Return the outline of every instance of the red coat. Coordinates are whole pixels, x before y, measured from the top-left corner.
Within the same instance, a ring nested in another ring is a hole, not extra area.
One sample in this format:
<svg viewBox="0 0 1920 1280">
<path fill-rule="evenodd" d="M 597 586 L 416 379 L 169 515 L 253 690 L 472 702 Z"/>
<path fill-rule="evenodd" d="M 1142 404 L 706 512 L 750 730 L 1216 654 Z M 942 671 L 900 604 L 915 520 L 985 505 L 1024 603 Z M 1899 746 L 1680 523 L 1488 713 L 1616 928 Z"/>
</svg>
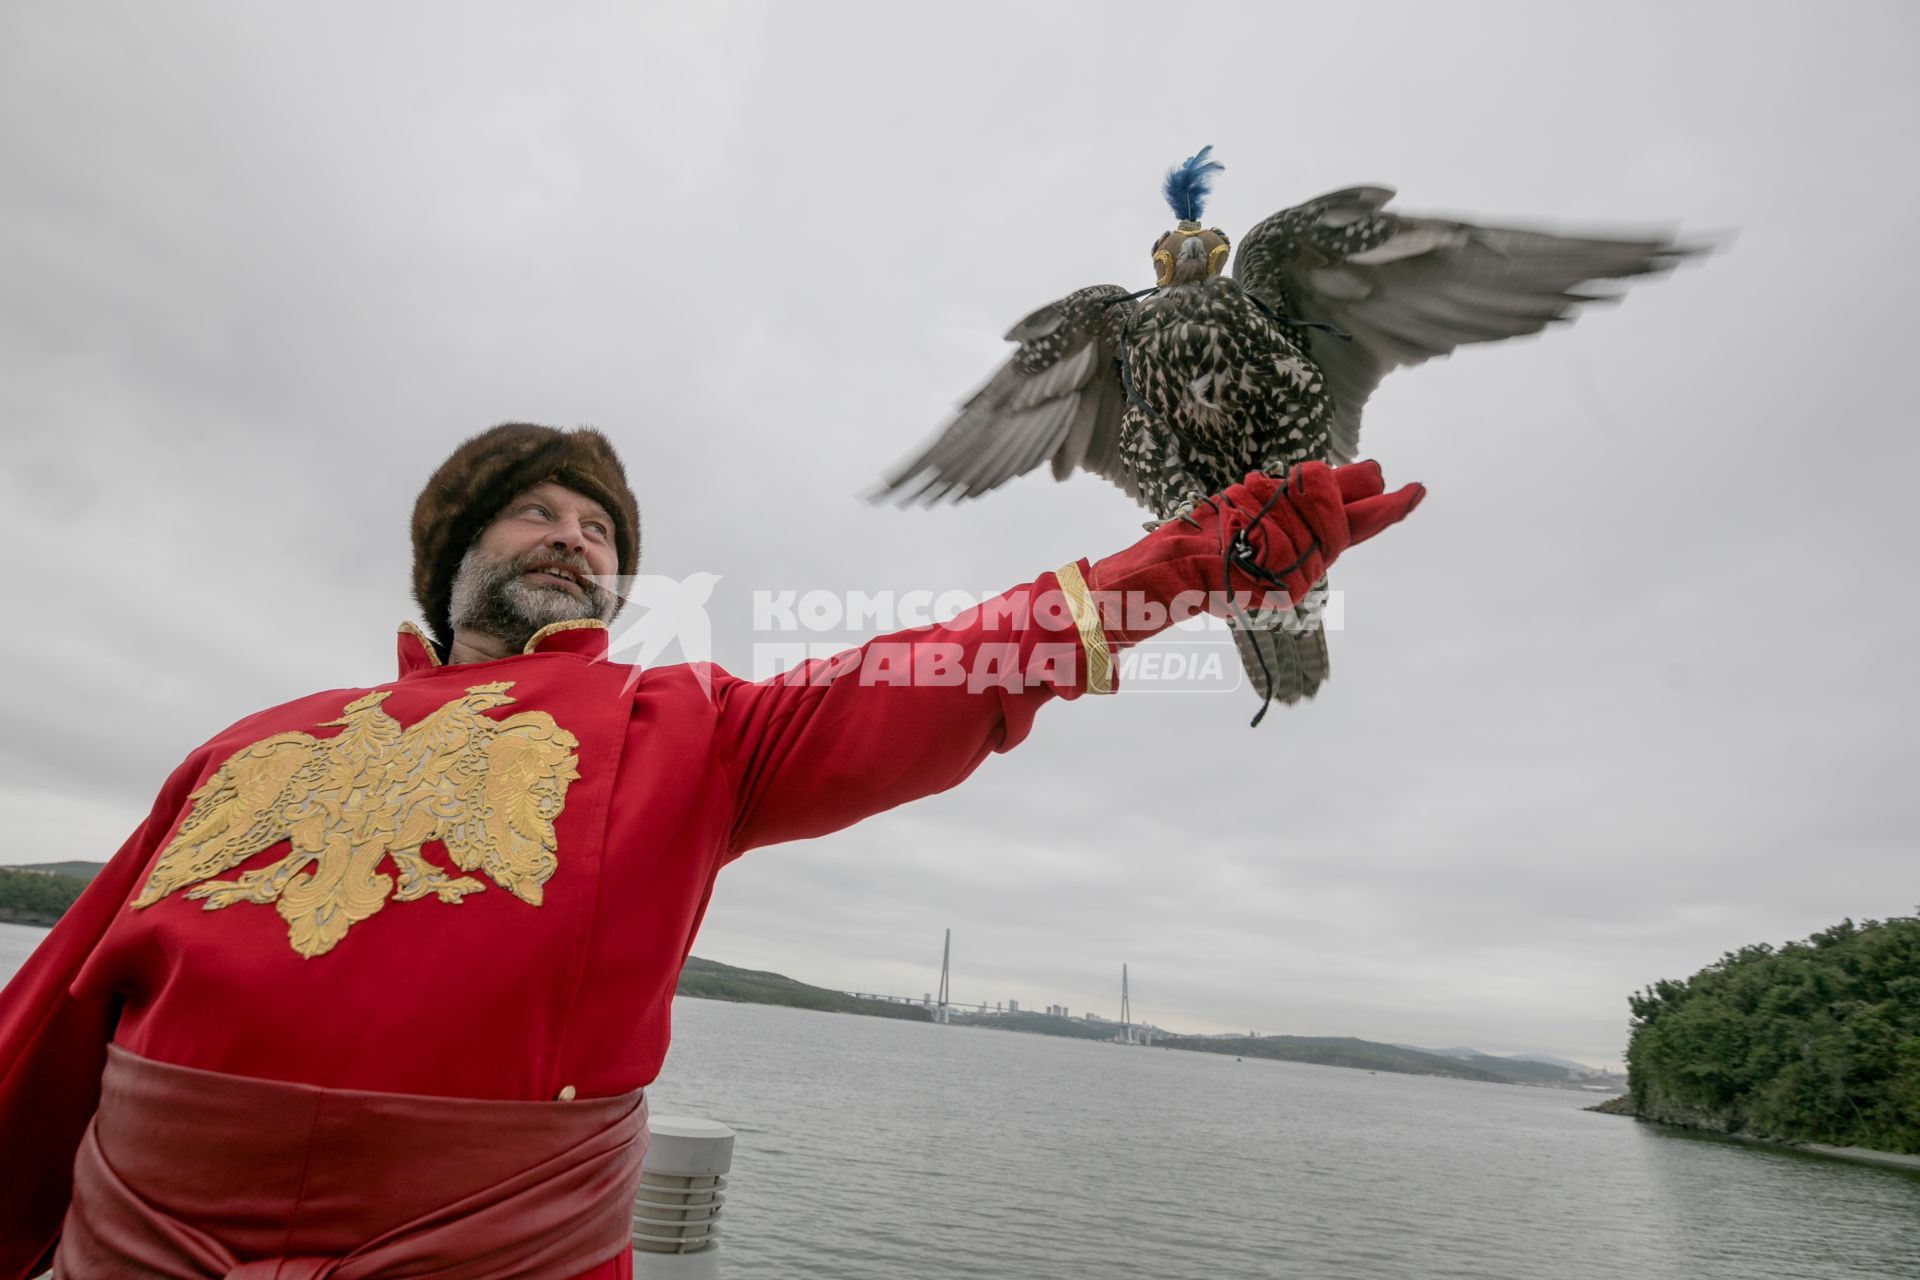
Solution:
<svg viewBox="0 0 1920 1280">
<path fill-rule="evenodd" d="M 748 683 L 710 666 L 637 670 L 607 660 L 608 634 L 597 625 L 549 628 L 519 657 L 444 667 L 411 628 L 399 638 L 400 676 L 385 686 L 320 693 L 244 719 L 194 752 L 166 783 L 152 812 L 0 996 L 0 1278 L 27 1274 L 59 1229 L 76 1145 L 95 1107 L 106 1042 L 176 1065 L 332 1087 L 496 1100 L 617 1095 L 653 1081 L 668 1047 L 670 1000 L 721 866 L 752 847 L 824 834 L 965 779 L 987 755 L 1023 741 L 1041 704 L 1083 691 L 1087 664 L 1074 623 L 1037 606 L 1057 587 L 1050 574 L 952 622 L 870 641 L 844 675 Z M 929 654 L 975 672 L 975 681 L 898 683 L 900 657 Z M 1096 656 L 1094 687 L 1109 682 Z M 980 670 L 1003 677 L 983 690 Z"/>
</svg>

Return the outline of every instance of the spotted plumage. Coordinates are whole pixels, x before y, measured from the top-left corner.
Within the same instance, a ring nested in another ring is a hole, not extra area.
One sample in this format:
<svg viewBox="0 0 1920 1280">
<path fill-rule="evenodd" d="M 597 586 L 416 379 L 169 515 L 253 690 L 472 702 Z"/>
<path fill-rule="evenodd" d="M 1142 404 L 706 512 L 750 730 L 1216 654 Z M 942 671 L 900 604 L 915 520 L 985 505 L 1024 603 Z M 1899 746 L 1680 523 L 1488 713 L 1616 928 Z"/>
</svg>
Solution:
<svg viewBox="0 0 1920 1280">
<path fill-rule="evenodd" d="M 1324 379 L 1293 331 L 1263 310 L 1232 280 L 1217 278 L 1168 289 L 1138 305 L 1122 348 L 1125 380 L 1132 390 L 1119 430 L 1121 461 L 1139 481 L 1144 504 L 1163 520 L 1255 469 L 1283 472 L 1295 462 L 1327 455 L 1329 401 Z"/>
<path fill-rule="evenodd" d="M 1350 462 L 1358 451 L 1360 409 L 1386 372 L 1449 354 L 1456 346 L 1530 334 L 1570 317 L 1579 304 L 1614 297 L 1578 287 L 1662 271 L 1690 252 L 1665 236 L 1618 237 L 1557 234 L 1390 213 L 1391 188 L 1358 187 L 1330 193 L 1263 219 L 1233 249 L 1231 276 L 1222 273 L 1230 247 L 1225 233 L 1199 222 L 1211 177 L 1221 169 L 1208 148 L 1169 172 L 1165 191 L 1180 221 L 1153 244 L 1156 287 L 1134 293 L 1116 284 L 1084 288 L 1033 313 L 1006 334 L 1018 350 L 929 445 L 886 476 L 882 494 L 904 503 L 971 499 L 1047 462 L 1058 480 L 1081 468 L 1109 478 L 1164 522 L 1257 469 L 1279 475 L 1303 460 Z M 1313 694 L 1328 672 L 1317 607 L 1324 584 L 1299 608 L 1246 619 L 1235 634 L 1255 690 L 1287 702 Z"/>
</svg>

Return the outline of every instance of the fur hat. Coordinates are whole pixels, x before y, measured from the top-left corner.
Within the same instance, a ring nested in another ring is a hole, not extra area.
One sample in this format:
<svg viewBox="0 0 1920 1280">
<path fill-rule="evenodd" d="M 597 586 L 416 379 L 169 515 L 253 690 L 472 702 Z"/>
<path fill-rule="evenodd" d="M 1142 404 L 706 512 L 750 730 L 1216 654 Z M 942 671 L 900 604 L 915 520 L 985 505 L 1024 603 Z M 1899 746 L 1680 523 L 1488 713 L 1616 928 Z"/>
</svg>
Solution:
<svg viewBox="0 0 1920 1280">
<path fill-rule="evenodd" d="M 436 643 L 445 652 L 453 640 L 450 613 L 452 584 L 465 553 L 498 512 L 518 494 L 545 481 L 554 481 L 601 504 L 614 519 L 618 572 L 623 576 L 635 573 L 640 554 L 640 517 L 622 466 L 609 440 L 590 427 L 569 431 L 526 423 L 503 423 L 466 441 L 438 468 L 417 499 L 412 518 L 414 594 Z"/>
</svg>

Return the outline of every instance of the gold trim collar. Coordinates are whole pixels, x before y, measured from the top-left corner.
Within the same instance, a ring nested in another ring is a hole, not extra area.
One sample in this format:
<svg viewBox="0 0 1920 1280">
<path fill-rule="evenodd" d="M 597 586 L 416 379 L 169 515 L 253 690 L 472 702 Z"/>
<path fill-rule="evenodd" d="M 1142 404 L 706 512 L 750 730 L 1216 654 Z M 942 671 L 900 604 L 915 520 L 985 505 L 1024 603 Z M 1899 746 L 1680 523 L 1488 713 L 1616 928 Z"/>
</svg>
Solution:
<svg viewBox="0 0 1920 1280">
<path fill-rule="evenodd" d="M 551 623 L 542 627 L 531 636 L 522 650 L 523 654 L 530 655 L 536 653 L 542 640 L 554 634 L 581 629 L 596 628 L 604 631 L 608 630 L 607 624 L 597 619 L 573 619 Z"/>
<path fill-rule="evenodd" d="M 397 629 L 399 634 L 413 637 L 419 644 L 432 667 L 441 667 L 443 663 L 433 642 L 417 625 L 410 621 L 403 621 Z"/>
</svg>

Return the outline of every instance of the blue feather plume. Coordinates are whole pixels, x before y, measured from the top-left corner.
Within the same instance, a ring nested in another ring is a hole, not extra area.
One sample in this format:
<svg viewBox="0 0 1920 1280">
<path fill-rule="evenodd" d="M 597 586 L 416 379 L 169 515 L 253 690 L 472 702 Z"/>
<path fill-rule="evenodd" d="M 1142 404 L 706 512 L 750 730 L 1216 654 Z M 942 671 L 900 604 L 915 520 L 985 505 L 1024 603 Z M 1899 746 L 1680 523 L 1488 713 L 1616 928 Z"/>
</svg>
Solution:
<svg viewBox="0 0 1920 1280">
<path fill-rule="evenodd" d="M 1211 144 L 1167 172 L 1163 186 L 1165 198 L 1179 219 L 1189 221 L 1199 221 L 1203 212 L 1206 198 L 1211 190 L 1213 175 L 1224 170 L 1223 163 L 1208 160 Z"/>
</svg>

